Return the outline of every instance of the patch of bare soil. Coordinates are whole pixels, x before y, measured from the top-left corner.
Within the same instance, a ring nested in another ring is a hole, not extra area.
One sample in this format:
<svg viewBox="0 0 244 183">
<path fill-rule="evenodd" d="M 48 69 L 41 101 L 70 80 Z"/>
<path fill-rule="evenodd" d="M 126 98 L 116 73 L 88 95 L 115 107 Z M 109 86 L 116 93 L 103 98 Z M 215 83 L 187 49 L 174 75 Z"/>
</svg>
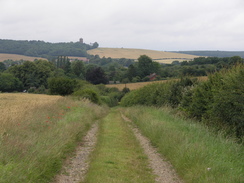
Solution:
<svg viewBox="0 0 244 183">
<path fill-rule="evenodd" d="M 76 150 L 75 156 L 74 156 L 67 160 L 61 172 L 61 174 L 57 175 L 54 182 L 52 183 L 77 183 L 83 181 L 86 173 L 88 171 L 89 165 L 89 156 L 94 149 L 97 141 L 97 137 L 98 125 L 96 122 L 91 128 L 83 139 L 81 144 Z"/>
<path fill-rule="evenodd" d="M 160 155 L 155 148 L 151 145 L 149 140 L 140 133 L 139 129 L 131 125 L 129 125 L 132 129 L 136 137 L 140 143 L 143 149 L 144 149 L 144 153 L 147 155 L 149 160 L 150 168 L 152 168 L 154 174 L 156 175 L 155 182 L 160 183 L 182 183 L 182 182 L 177 175 L 171 164 L 166 160 L 162 157 Z M 122 114 L 121 114 L 123 119 L 126 121 L 131 122 L 131 120 Z"/>
</svg>

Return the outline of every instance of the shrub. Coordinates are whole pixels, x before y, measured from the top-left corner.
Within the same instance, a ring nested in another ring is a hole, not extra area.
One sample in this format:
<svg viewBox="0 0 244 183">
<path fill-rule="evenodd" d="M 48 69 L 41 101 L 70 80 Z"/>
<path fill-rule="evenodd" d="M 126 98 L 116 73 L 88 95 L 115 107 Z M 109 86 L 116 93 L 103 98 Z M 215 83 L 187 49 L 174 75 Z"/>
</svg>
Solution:
<svg viewBox="0 0 244 183">
<path fill-rule="evenodd" d="M 63 96 L 72 94 L 77 84 L 76 80 L 71 79 L 62 77 L 57 77 L 59 78 L 49 78 L 48 81 L 48 86 L 50 94 L 55 95 L 61 95 Z"/>
<path fill-rule="evenodd" d="M 84 88 L 86 89 L 81 89 L 76 91 L 76 92 L 73 93 L 73 96 L 80 98 L 79 99 L 83 98 L 88 99 L 92 102 L 97 104 L 101 104 L 101 100 L 99 94 L 94 90 L 90 88 Z"/>
</svg>

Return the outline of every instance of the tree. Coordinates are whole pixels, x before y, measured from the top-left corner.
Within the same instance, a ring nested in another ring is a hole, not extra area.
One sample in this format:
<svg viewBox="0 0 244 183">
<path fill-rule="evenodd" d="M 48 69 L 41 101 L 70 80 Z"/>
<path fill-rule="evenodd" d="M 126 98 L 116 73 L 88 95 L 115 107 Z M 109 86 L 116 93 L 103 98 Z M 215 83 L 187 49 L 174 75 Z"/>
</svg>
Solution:
<svg viewBox="0 0 244 183">
<path fill-rule="evenodd" d="M 152 59 L 146 55 L 141 55 L 138 59 L 138 67 L 139 71 L 138 71 L 141 78 L 143 78 L 152 73 L 154 73 L 154 67 Z"/>
<path fill-rule="evenodd" d="M 2 71 L 6 70 L 6 67 L 4 63 L 0 62 L 0 72 L 4 72 Z"/>
<path fill-rule="evenodd" d="M 22 91 L 23 89 L 23 85 L 21 81 L 17 78 L 15 78 L 12 74 L 6 73 L 0 73 L 0 91 L 5 92 Z"/>
<path fill-rule="evenodd" d="M 72 61 L 71 66 L 72 72 L 78 77 L 84 76 L 85 74 L 85 67 L 83 61 L 77 60 L 73 62 Z"/>
<path fill-rule="evenodd" d="M 99 45 L 96 41 L 94 44 L 93 42 L 92 49 L 94 49 L 99 47 Z"/>
<path fill-rule="evenodd" d="M 108 82 L 107 76 L 106 75 L 104 71 L 101 67 L 93 67 L 89 69 L 88 68 L 86 75 L 86 80 L 94 84 L 107 84 Z"/>
<path fill-rule="evenodd" d="M 137 71 L 134 65 L 130 65 L 128 68 L 127 75 L 130 81 L 132 81 L 133 78 L 137 76 Z"/>
<path fill-rule="evenodd" d="M 12 74 L 17 78 L 23 83 L 25 89 L 29 89 L 31 87 L 39 87 L 43 84 L 46 88 L 47 86 L 47 80 L 50 76 L 54 68 L 54 67 L 50 62 L 43 60 L 38 60 L 34 62 L 27 61 L 25 62 L 21 65 L 15 65 L 8 68 L 8 72 Z"/>
</svg>

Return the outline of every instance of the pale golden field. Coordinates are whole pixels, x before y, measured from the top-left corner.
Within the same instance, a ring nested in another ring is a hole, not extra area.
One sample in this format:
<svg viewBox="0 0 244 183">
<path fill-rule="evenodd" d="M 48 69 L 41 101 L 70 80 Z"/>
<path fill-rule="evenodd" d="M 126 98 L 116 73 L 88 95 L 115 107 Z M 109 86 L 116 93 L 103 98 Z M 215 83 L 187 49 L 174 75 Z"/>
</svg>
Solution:
<svg viewBox="0 0 244 183">
<path fill-rule="evenodd" d="M 33 114 L 32 115 L 33 110 L 37 110 L 37 108 L 47 108 L 55 103 L 60 99 L 63 97 L 59 96 L 39 95 L 36 94 L 16 93 L 15 93 L 0 93 L 0 109 L 1 113 L 0 124 L 0 136 L 6 130 L 4 129 L 13 126 L 22 125 L 26 118 L 27 119 L 31 118 Z"/>
<path fill-rule="evenodd" d="M 2 61 L 10 59 L 15 61 L 18 60 L 23 60 L 34 61 L 36 59 L 48 60 L 44 58 L 35 57 L 31 57 L 22 55 L 14 54 L 6 54 L 0 53 L 0 62 L 2 62 Z"/>
<path fill-rule="evenodd" d="M 115 87 L 119 89 L 119 90 L 123 90 L 124 87 L 125 89 L 125 86 L 131 90 L 139 89 L 140 88 L 145 86 L 149 84 L 156 83 L 154 82 L 162 83 L 174 80 L 179 80 L 177 79 L 172 79 L 168 80 L 163 80 L 157 81 L 141 82 L 135 83 L 119 84 L 107 84 L 106 87 L 113 88 L 111 87 Z M 208 77 L 206 76 L 201 76 L 203 77 L 198 77 L 197 76 L 198 80 L 203 81 L 207 80 Z"/>
<path fill-rule="evenodd" d="M 72 56 L 68 56 L 69 59 L 73 60 L 77 59 L 78 60 L 87 61 L 87 58 L 85 57 L 78 57 Z"/>
<path fill-rule="evenodd" d="M 170 80 L 162 80 L 160 81 L 155 81 L 143 82 L 133 83 L 121 84 L 123 83 L 119 84 L 107 84 L 106 87 L 113 88 L 111 87 L 115 87 L 119 89 L 119 90 L 123 90 L 124 87 L 125 89 L 125 86 L 131 90 L 133 90 L 138 89 L 147 85 L 150 84 L 157 82 L 163 82 L 161 83 L 166 82 Z"/>
<path fill-rule="evenodd" d="M 98 55 L 101 57 L 121 58 L 134 59 L 136 59 L 140 57 L 140 55 L 146 55 L 150 57 L 154 60 L 160 63 L 173 63 L 171 62 L 177 60 L 180 61 L 187 60 L 191 60 L 199 56 L 184 54 L 176 53 L 160 51 L 150 50 L 143 49 L 139 49 L 119 48 L 95 48 L 97 49 L 88 50 L 88 54 L 94 55 Z"/>
</svg>

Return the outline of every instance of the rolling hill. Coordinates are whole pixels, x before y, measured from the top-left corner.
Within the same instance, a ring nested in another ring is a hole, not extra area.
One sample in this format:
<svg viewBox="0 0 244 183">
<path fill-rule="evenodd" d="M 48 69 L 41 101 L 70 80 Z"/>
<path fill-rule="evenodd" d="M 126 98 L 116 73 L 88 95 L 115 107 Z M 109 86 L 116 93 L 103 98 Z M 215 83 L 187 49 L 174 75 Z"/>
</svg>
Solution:
<svg viewBox="0 0 244 183">
<path fill-rule="evenodd" d="M 101 57 L 121 58 L 134 59 L 140 58 L 138 57 L 141 55 L 146 55 L 150 57 L 155 61 L 159 62 L 160 63 L 172 63 L 172 61 L 179 60 L 177 61 L 191 60 L 197 57 L 199 57 L 198 56 L 186 54 L 169 52 L 159 51 L 142 49 L 138 49 L 120 48 L 95 48 L 97 49 L 87 50 L 88 54 L 93 55 L 98 55 Z"/>
</svg>

